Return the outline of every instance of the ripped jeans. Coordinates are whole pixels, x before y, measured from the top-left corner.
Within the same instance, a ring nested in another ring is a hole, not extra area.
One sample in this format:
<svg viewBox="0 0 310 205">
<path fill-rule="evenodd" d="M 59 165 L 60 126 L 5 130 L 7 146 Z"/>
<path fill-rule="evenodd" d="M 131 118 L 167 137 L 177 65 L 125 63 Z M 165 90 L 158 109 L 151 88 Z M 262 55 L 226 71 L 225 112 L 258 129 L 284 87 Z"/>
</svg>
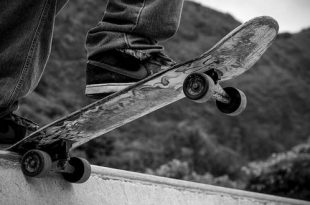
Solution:
<svg viewBox="0 0 310 205">
<path fill-rule="evenodd" d="M 38 84 L 51 51 L 52 34 L 56 15 L 67 2 L 69 0 L 0 0 L 0 118 L 16 110 L 19 99 L 33 91 Z M 103 18 L 94 28 L 90 29 L 87 35 L 86 42 L 87 58 L 112 49 L 136 49 L 142 52 L 148 52 L 156 50 L 163 50 L 162 46 L 158 45 L 157 41 L 165 40 L 174 35 L 178 28 L 184 0 L 109 0 Z"/>
</svg>

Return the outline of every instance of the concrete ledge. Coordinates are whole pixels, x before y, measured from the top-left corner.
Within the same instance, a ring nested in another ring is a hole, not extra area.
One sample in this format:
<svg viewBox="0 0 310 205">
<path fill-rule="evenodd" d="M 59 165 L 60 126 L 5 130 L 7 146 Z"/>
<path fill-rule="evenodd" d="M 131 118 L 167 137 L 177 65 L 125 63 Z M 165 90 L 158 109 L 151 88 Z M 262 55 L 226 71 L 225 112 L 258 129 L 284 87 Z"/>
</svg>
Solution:
<svg viewBox="0 0 310 205">
<path fill-rule="evenodd" d="M 81 204 L 128 205 L 153 205 L 157 204 L 178 205 L 217 205 L 221 204 L 238 205 L 246 205 L 253 204 L 258 205 L 262 204 L 267 205 L 296 205 L 301 205 L 310 204 L 309 202 L 302 201 L 266 195 L 231 189 L 178 180 L 136 173 L 97 166 L 92 166 L 92 176 L 85 184 L 71 184 L 66 182 L 59 175 L 52 175 L 48 177 L 39 179 L 26 177 L 22 174 L 17 158 L 13 156 L 4 158 L 0 155 L 0 204 L 71 204 L 77 205 Z"/>
</svg>

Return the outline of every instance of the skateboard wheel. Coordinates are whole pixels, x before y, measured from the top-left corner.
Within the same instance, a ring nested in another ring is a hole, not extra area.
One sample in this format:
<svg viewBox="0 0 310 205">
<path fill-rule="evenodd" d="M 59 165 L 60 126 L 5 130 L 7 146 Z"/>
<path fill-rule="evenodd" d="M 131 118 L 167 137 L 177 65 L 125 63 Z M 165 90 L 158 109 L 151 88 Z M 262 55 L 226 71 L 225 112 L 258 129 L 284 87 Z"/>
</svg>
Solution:
<svg viewBox="0 0 310 205">
<path fill-rule="evenodd" d="M 73 183 L 82 183 L 86 182 L 89 178 L 91 173 L 91 167 L 88 161 L 82 158 L 74 157 L 72 157 L 68 162 L 74 169 L 75 170 L 71 173 L 62 173 L 63 176 L 66 181 Z"/>
<path fill-rule="evenodd" d="M 193 73 L 189 75 L 188 75 L 183 84 L 183 91 L 186 97 L 194 101 L 199 103 L 203 103 L 209 100 L 212 96 L 212 91 L 214 86 L 214 82 L 211 77 L 210 78 L 207 74 L 201 73 Z"/>
<path fill-rule="evenodd" d="M 228 87 L 224 88 L 224 90 L 228 95 L 230 97 L 230 101 L 229 103 L 225 103 L 218 101 L 216 101 L 216 105 L 219 110 L 223 113 L 232 116 L 236 116 L 240 114 L 244 111 L 246 107 L 247 101 L 245 94 L 242 91 L 232 87 Z"/>
<path fill-rule="evenodd" d="M 52 162 L 51 158 L 49 154 L 43 151 L 34 149 L 35 150 L 30 150 L 24 154 L 21 160 L 21 167 L 22 171 L 26 176 L 35 177 L 42 177 L 46 175 L 48 173 L 52 166 Z"/>
</svg>

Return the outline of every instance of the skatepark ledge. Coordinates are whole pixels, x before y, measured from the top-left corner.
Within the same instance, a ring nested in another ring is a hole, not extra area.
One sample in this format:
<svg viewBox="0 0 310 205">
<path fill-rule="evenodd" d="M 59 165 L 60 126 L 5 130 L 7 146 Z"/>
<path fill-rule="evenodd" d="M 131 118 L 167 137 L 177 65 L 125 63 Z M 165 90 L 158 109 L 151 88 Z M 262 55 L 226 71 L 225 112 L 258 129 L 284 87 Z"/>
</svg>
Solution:
<svg viewBox="0 0 310 205">
<path fill-rule="evenodd" d="M 82 184 L 71 184 L 63 180 L 61 176 L 54 174 L 44 178 L 30 178 L 23 175 L 20 169 L 20 165 L 17 158 L 13 157 L 3 157 L 0 152 L 0 204 L 71 204 L 77 205 L 81 204 L 128 205 L 153 205 L 157 204 L 166 205 L 217 205 L 221 204 L 238 205 L 247 205 L 251 204 L 258 205 L 309 205 L 309 202 L 243 191 L 184 181 L 149 175 L 114 169 L 96 166 L 92 166 L 92 174 L 89 180 Z"/>
</svg>

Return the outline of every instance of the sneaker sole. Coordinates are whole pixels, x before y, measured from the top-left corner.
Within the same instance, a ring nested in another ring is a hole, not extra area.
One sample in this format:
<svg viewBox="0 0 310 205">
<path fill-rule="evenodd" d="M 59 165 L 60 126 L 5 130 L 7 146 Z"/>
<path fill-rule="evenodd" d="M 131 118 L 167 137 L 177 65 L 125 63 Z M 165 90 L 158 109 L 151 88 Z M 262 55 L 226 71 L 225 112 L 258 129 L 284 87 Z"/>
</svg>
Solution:
<svg viewBox="0 0 310 205">
<path fill-rule="evenodd" d="M 135 83 L 110 83 L 106 84 L 97 84 L 87 85 L 85 90 L 85 94 L 88 95 L 105 94 L 109 94 L 117 92 L 122 90 L 128 87 L 129 86 L 133 85 Z"/>
</svg>

